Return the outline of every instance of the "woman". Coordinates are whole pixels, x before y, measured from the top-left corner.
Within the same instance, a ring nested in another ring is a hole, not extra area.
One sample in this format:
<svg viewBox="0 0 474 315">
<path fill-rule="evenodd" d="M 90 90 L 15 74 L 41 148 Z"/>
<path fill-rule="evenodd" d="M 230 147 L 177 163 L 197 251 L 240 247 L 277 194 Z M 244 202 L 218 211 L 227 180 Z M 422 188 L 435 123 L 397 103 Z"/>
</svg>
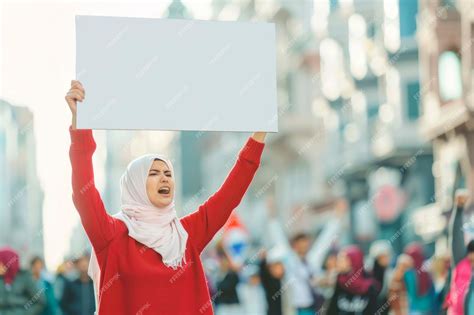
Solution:
<svg viewBox="0 0 474 315">
<path fill-rule="evenodd" d="M 218 250 L 219 263 L 220 267 L 218 280 L 216 285 L 218 294 L 215 299 L 216 309 L 216 314 L 221 315 L 230 315 L 234 314 L 237 315 L 242 314 L 242 310 L 239 297 L 237 291 L 237 287 L 239 284 L 239 267 L 234 264 L 228 254 L 223 250 Z"/>
<path fill-rule="evenodd" d="M 441 254 L 436 256 L 432 258 L 431 271 L 433 283 L 435 302 L 435 314 L 446 314 L 445 310 L 443 310 L 443 304 L 446 298 L 449 283 L 450 263 L 450 256 Z"/>
<path fill-rule="evenodd" d="M 230 315 L 235 314 L 237 315 L 242 314 L 242 310 L 240 301 L 237 290 L 239 282 L 239 273 L 238 275 L 239 267 L 232 260 L 229 254 L 225 250 L 222 244 L 218 244 L 217 253 L 219 261 L 220 270 L 218 272 L 218 280 L 216 285 L 218 294 L 215 299 L 216 309 L 216 314 L 221 315 Z"/>
<path fill-rule="evenodd" d="M 284 262 L 285 252 L 283 248 L 274 247 L 267 252 L 262 252 L 261 259 L 259 265 L 259 272 L 263 288 L 265 292 L 265 297 L 267 305 L 267 315 L 284 315 L 285 305 L 286 290 L 283 289 L 285 272 Z"/>
<path fill-rule="evenodd" d="M 388 303 L 387 293 L 388 295 L 388 284 L 392 275 L 392 270 L 390 264 L 392 257 L 392 247 L 389 241 L 385 240 L 377 240 L 371 245 L 369 253 L 370 256 L 373 261 L 372 274 L 375 279 L 379 283 L 381 287 L 381 291 L 377 298 L 377 303 L 378 307 L 384 309 L 380 313 L 380 315 L 388 314 L 388 308 L 384 308 L 382 307 Z"/>
<path fill-rule="evenodd" d="M 434 300 L 434 290 L 430 274 L 424 269 L 424 257 L 422 245 L 414 243 L 407 246 L 404 253 L 411 257 L 413 261 L 413 267 L 405 273 L 404 278 L 407 293 L 409 309 L 409 314 L 415 314 L 419 315 L 424 314 L 433 314 L 432 310 L 435 308 Z"/>
<path fill-rule="evenodd" d="M 136 159 L 130 163 L 121 179 L 121 211 L 113 216 L 108 215 L 94 183 L 92 156 L 96 147 L 91 130 L 76 130 L 77 101 L 84 101 L 85 90 L 79 81 L 72 81 L 70 89 L 65 98 L 72 112 L 70 159 L 72 166 L 73 199 L 94 250 L 90 270 L 95 283 L 99 314 L 125 315 L 146 313 L 153 314 L 213 314 L 212 305 L 199 255 L 216 233 L 225 223 L 233 210 L 240 202 L 258 169 L 264 145 L 265 132 L 254 133 L 241 151 L 233 168 L 221 188 L 193 213 L 181 219 L 177 218 L 174 202 L 175 175 L 171 162 L 163 156 L 150 154 Z"/>
<path fill-rule="evenodd" d="M 329 303 L 327 311 L 328 315 L 338 314 L 343 315 L 372 315 L 383 310 L 377 309 L 376 299 L 380 289 L 379 285 L 364 269 L 364 257 L 363 253 L 359 247 L 355 245 L 351 245 L 342 250 L 339 254 L 337 263 L 339 274 L 337 278 L 335 292 Z"/>
<path fill-rule="evenodd" d="M 336 248 L 332 248 L 325 258 L 324 260 L 322 272 L 320 276 L 316 277 L 315 282 L 315 286 L 322 295 L 325 301 L 329 300 L 333 295 L 337 278 L 337 256 L 338 252 Z"/>
<path fill-rule="evenodd" d="M 19 257 L 17 253 L 11 248 L 5 247 L 0 249 L 0 315 L 38 315 L 42 313 L 45 305 L 44 290 L 39 290 L 36 285 L 31 274 L 25 270 L 20 270 Z"/>
</svg>

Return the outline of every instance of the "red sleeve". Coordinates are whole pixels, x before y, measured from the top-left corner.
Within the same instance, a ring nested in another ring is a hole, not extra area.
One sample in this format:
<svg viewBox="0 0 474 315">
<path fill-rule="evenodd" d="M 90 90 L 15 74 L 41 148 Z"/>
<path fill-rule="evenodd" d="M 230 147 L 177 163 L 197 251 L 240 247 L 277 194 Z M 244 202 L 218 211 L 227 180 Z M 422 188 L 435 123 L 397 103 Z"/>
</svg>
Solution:
<svg viewBox="0 0 474 315">
<path fill-rule="evenodd" d="M 75 206 L 79 213 L 83 226 L 94 248 L 97 252 L 106 247 L 115 234 L 115 227 L 116 220 L 107 214 L 100 195 L 95 186 L 92 160 L 92 156 L 96 148 L 96 144 L 93 138 L 92 130 L 85 130 L 74 129 L 70 129 L 71 144 L 69 153 L 72 167 L 72 177 L 73 199 Z"/>
<path fill-rule="evenodd" d="M 259 166 L 261 157 L 264 147 L 264 143 L 259 142 L 250 137 L 245 145 L 241 150 L 233 167 L 221 187 L 205 202 L 195 211 L 182 219 L 183 224 L 187 229 L 190 236 L 190 241 L 196 245 L 201 252 L 217 232 L 226 222 L 234 209 L 239 205 L 253 178 Z"/>
</svg>

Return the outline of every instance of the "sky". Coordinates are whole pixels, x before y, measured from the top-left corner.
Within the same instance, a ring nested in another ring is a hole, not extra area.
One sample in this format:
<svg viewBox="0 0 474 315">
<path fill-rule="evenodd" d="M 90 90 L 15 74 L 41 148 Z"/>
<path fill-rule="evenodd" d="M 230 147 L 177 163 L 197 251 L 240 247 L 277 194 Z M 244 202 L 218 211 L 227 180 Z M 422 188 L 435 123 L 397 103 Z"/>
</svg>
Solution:
<svg viewBox="0 0 474 315">
<path fill-rule="evenodd" d="M 133 17 L 161 17 L 169 4 L 170 0 L 156 0 L 154 1 L 103 1 L 99 3 L 90 1 L 75 2 L 65 1 L 48 2 L 40 1 L 0 1 L 0 97 L 14 105 L 27 107 L 34 113 L 34 121 L 38 175 L 45 194 L 43 209 L 45 256 L 47 266 L 54 269 L 67 253 L 72 232 L 79 220 L 71 199 L 72 192 L 70 183 L 71 173 L 68 154 L 69 142 L 68 128 L 71 121 L 71 115 L 64 98 L 70 86 L 70 81 L 75 78 L 75 36 L 74 15 L 126 16 Z M 196 18 L 206 19 L 210 13 L 208 4 L 210 0 L 184 1 Z"/>
</svg>

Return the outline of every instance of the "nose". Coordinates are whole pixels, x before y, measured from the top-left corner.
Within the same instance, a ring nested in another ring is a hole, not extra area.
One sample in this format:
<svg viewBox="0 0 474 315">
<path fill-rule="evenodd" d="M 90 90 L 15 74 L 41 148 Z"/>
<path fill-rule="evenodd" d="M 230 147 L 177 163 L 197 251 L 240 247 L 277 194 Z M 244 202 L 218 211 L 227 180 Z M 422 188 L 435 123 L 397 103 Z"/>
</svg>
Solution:
<svg viewBox="0 0 474 315">
<path fill-rule="evenodd" d="M 160 179 L 160 182 L 168 182 L 168 177 L 164 175 L 162 175 Z"/>
</svg>

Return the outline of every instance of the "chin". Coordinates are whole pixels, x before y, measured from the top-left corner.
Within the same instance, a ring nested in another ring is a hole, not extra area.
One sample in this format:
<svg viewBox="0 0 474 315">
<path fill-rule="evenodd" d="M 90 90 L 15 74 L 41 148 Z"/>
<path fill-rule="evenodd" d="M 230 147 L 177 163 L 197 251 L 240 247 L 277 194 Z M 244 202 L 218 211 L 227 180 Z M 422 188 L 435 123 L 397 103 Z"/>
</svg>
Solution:
<svg viewBox="0 0 474 315">
<path fill-rule="evenodd" d="M 152 203 L 157 207 L 160 208 L 166 207 L 171 204 L 172 200 L 173 199 L 169 199 L 164 200 L 158 200 Z"/>
</svg>

